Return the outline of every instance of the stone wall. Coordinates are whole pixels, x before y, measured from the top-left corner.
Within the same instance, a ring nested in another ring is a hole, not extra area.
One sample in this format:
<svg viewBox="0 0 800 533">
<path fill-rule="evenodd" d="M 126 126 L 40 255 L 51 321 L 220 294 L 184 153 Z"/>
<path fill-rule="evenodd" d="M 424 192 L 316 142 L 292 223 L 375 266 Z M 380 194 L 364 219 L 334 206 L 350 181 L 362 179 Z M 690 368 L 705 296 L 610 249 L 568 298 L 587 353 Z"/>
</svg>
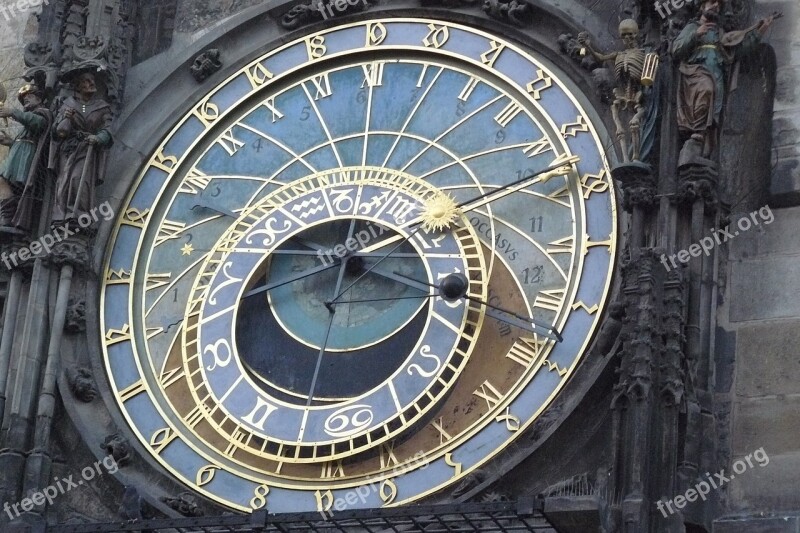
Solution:
<svg viewBox="0 0 800 533">
<path fill-rule="evenodd" d="M 797 266 L 800 259 L 800 207 L 772 209 L 775 219 L 769 226 L 762 224 L 738 235 L 731 243 L 728 284 L 720 314 L 720 326 L 733 333 L 723 342 L 717 342 L 722 358 L 734 359 L 735 368 L 730 385 L 731 413 L 731 456 L 726 469 L 730 472 L 733 464 L 762 447 L 770 462 L 763 467 L 756 463 L 731 480 L 728 490 L 726 515 L 740 517 L 721 521 L 719 531 L 798 531 L 796 518 L 774 521 L 755 519 L 753 515 L 797 515 L 800 510 L 800 493 L 797 489 L 800 475 L 800 341 L 800 270 Z M 800 108 L 795 107 L 794 117 L 800 125 Z M 732 227 L 739 218 L 742 214 L 732 216 Z"/>
<path fill-rule="evenodd" d="M 773 204 L 783 206 L 800 204 L 800 91 L 797 86 L 800 82 L 800 4 L 795 0 L 782 0 L 780 1 L 763 1 L 756 6 L 759 12 L 767 13 L 774 10 L 782 10 L 784 17 L 776 21 L 768 40 L 775 50 L 778 68 L 777 73 L 777 88 L 775 97 L 773 123 L 772 186 Z"/>
</svg>

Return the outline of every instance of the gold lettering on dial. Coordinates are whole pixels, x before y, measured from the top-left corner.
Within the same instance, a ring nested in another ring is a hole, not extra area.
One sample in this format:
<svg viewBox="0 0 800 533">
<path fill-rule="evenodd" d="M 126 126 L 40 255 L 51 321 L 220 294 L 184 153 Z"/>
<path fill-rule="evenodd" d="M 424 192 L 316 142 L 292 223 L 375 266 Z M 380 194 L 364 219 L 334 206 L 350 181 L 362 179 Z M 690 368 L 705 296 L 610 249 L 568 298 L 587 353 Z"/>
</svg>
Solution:
<svg viewBox="0 0 800 533">
<path fill-rule="evenodd" d="M 502 395 L 496 387 L 487 380 L 472 394 L 478 397 L 482 398 L 486 401 L 487 405 L 490 410 L 497 406 L 502 399 Z"/>
<path fill-rule="evenodd" d="M 501 127 L 505 128 L 519 113 L 523 111 L 522 105 L 515 101 L 511 101 L 494 119 Z"/>
<path fill-rule="evenodd" d="M 455 470 L 454 477 L 458 477 L 462 472 L 462 463 L 454 461 L 453 457 L 453 453 L 446 453 L 445 456 L 445 463 L 449 466 L 453 467 Z"/>
<path fill-rule="evenodd" d="M 382 86 L 385 63 L 384 61 L 376 61 L 362 66 L 365 76 L 365 81 L 362 83 L 361 88 L 367 86 L 371 87 Z"/>
<path fill-rule="evenodd" d="M 442 47 L 448 41 L 450 36 L 449 29 L 447 26 L 438 26 L 432 23 L 428 24 L 429 32 L 423 40 L 423 44 L 427 47 L 432 47 L 438 49 Z"/>
<path fill-rule="evenodd" d="M 231 157 L 235 155 L 245 144 L 245 143 L 235 138 L 233 133 L 233 129 L 229 129 L 216 141 Z"/>
<path fill-rule="evenodd" d="M 242 418 L 242 420 L 255 427 L 263 431 L 264 430 L 264 426 L 269 416 L 279 409 L 275 406 L 271 405 L 270 403 L 259 397 L 256 401 L 256 405 L 250 413 Z"/>
<path fill-rule="evenodd" d="M 506 45 L 493 40 L 490 44 L 491 48 L 480 56 L 482 63 L 490 67 L 493 67 L 496 61 L 506 47 Z"/>
<path fill-rule="evenodd" d="M 547 343 L 547 340 L 539 340 L 538 337 L 533 338 L 521 337 L 513 346 L 506 356 L 508 358 L 525 367 L 530 366 L 533 362 L 539 358 Z"/>
<path fill-rule="evenodd" d="M 258 63 L 246 68 L 246 74 L 253 88 L 256 89 L 266 84 L 267 81 L 271 80 L 274 76 L 262 63 Z"/>
<path fill-rule="evenodd" d="M 543 138 L 527 146 L 523 151 L 529 158 L 552 150 L 552 147 L 547 137 L 543 137 Z"/>
<path fill-rule="evenodd" d="M 212 180 L 212 178 L 207 177 L 207 175 L 193 167 L 186 175 L 180 187 L 178 192 L 195 195 L 206 189 Z"/>
<path fill-rule="evenodd" d="M 385 505 L 389 505 L 394 502 L 397 496 L 398 490 L 396 485 L 392 480 L 388 479 L 381 482 L 379 494 L 382 501 Z"/>
<path fill-rule="evenodd" d="M 381 45 L 388 35 L 388 32 L 384 24 L 379 22 L 375 23 L 367 23 L 367 29 L 366 46 L 368 47 Z"/>
<path fill-rule="evenodd" d="M 269 485 L 263 484 L 255 488 L 254 493 L 254 497 L 250 501 L 250 505 L 253 510 L 260 509 L 266 506 L 267 502 L 267 496 L 270 491 Z"/>
<path fill-rule="evenodd" d="M 342 460 L 335 461 L 324 462 L 321 467 L 322 471 L 320 476 L 322 479 L 327 478 L 345 477 L 345 472 L 343 468 Z"/>
<path fill-rule="evenodd" d="M 312 37 L 306 39 L 306 44 L 309 61 L 313 61 L 322 57 L 327 53 L 327 49 L 324 36 L 319 35 Z"/>
<path fill-rule="evenodd" d="M 527 84 L 527 92 L 532 95 L 535 100 L 539 100 L 541 97 L 541 92 L 552 86 L 552 78 L 546 75 L 542 69 L 537 69 L 537 78 Z"/>
<path fill-rule="evenodd" d="M 315 101 L 331 96 L 332 92 L 331 84 L 330 82 L 329 73 L 325 73 L 324 75 L 318 76 L 312 78 L 311 81 L 316 89 L 316 93 L 314 97 Z"/>
<path fill-rule="evenodd" d="M 197 486 L 203 486 L 209 483 L 214 479 L 216 471 L 221 469 L 220 467 L 213 465 L 208 465 L 198 470 L 195 481 Z"/>
</svg>

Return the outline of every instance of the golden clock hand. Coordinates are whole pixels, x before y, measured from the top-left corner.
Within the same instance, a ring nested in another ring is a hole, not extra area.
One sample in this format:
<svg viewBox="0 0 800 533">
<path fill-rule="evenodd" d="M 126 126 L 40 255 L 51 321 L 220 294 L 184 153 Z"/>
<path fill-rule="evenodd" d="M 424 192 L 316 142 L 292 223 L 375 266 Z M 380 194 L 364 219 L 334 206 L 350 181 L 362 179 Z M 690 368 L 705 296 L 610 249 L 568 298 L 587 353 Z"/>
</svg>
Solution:
<svg viewBox="0 0 800 533">
<path fill-rule="evenodd" d="M 472 199 L 458 204 L 457 208 L 463 213 L 472 211 L 523 189 L 530 185 L 529 182 L 537 178 L 539 183 L 544 183 L 553 177 L 567 175 L 572 170 L 572 166 L 580 161 L 579 156 L 569 156 L 563 155 L 558 157 L 551 163 L 547 169 L 527 176 Z"/>
</svg>

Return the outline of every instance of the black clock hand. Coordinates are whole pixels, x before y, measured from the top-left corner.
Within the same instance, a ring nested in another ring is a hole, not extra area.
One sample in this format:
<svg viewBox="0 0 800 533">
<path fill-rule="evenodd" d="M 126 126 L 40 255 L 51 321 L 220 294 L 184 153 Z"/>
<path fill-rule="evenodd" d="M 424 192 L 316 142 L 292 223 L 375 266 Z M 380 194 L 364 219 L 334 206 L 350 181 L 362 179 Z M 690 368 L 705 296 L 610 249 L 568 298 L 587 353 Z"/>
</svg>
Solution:
<svg viewBox="0 0 800 533">
<path fill-rule="evenodd" d="M 301 280 L 314 275 L 342 265 L 338 260 L 331 264 L 318 266 L 304 271 L 293 277 L 283 280 L 265 285 L 261 287 L 252 290 L 243 295 L 243 299 L 265 292 L 269 291 L 282 286 Z"/>
<path fill-rule="evenodd" d="M 473 297 L 467 294 L 469 282 L 464 274 L 452 274 L 444 279 L 440 285 L 435 285 L 409 277 L 394 271 L 395 276 L 408 280 L 407 285 L 416 288 L 420 285 L 431 287 L 439 291 L 441 297 L 448 301 L 455 301 L 463 298 L 487 307 L 487 315 L 498 320 L 563 343 L 563 338 L 559 332 L 551 327 L 539 323 L 531 317 L 518 314 Z M 506 314 L 518 321 L 512 321 L 498 313 Z"/>
<path fill-rule="evenodd" d="M 336 309 L 335 302 L 327 302 L 325 305 L 329 312 L 329 321 L 324 340 L 318 356 L 307 400 L 306 408 L 310 407 L 316 387 L 317 380 L 321 369 L 321 365 L 326 351 L 335 318 Z M 336 285 L 334 291 L 334 295 L 339 292 L 343 283 L 345 274 L 347 270 L 347 261 L 342 261 L 339 265 L 339 271 Z M 348 239 L 352 237 L 355 231 L 356 220 L 352 219 L 348 233 Z M 304 431 L 305 425 L 300 430 Z M 305 424 L 305 418 L 303 423 Z"/>
</svg>

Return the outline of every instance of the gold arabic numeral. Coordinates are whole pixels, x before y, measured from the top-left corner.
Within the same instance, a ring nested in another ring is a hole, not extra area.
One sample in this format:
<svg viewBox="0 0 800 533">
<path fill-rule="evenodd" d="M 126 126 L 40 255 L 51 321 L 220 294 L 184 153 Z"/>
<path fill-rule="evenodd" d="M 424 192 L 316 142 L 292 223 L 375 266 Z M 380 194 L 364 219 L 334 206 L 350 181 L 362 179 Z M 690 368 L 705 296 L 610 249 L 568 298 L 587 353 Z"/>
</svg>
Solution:
<svg viewBox="0 0 800 533">
<path fill-rule="evenodd" d="M 309 61 L 313 61 L 322 57 L 327 53 L 327 47 L 325 44 L 325 37 L 320 35 L 306 38 L 306 45 Z"/>
<path fill-rule="evenodd" d="M 400 464 L 394 452 L 395 442 L 391 441 L 381 444 L 380 449 L 380 461 L 382 470 Z"/>
<path fill-rule="evenodd" d="M 366 27 L 366 47 L 377 46 L 383 43 L 388 35 L 388 31 L 382 22 L 369 22 Z"/>
<path fill-rule="evenodd" d="M 564 289 L 558 289 L 554 290 L 546 290 L 540 291 L 535 300 L 533 306 L 555 312 L 558 312 L 563 303 L 566 292 Z"/>
<path fill-rule="evenodd" d="M 167 241 L 180 238 L 182 233 L 186 229 L 186 224 L 165 219 L 161 225 L 155 240 L 155 247 L 159 246 Z"/>
<path fill-rule="evenodd" d="M 139 210 L 136 208 L 131 207 L 125 211 L 121 223 L 127 225 L 141 229 L 143 229 L 149 218 L 150 210 L 149 208 L 143 210 Z"/>
<path fill-rule="evenodd" d="M 543 138 L 527 146 L 523 150 L 524 154 L 529 158 L 552 150 L 552 147 L 547 137 L 543 137 Z"/>
<path fill-rule="evenodd" d="M 397 496 L 398 490 L 397 486 L 391 479 L 387 479 L 382 482 L 380 486 L 379 493 L 381 499 L 385 506 L 391 505 L 395 500 Z"/>
<path fill-rule="evenodd" d="M 362 90 L 366 86 L 373 87 L 382 86 L 384 71 L 386 63 L 385 61 L 375 61 L 368 64 L 362 65 L 365 77 L 365 79 L 361 86 Z"/>
<path fill-rule="evenodd" d="M 603 193 L 609 190 L 610 184 L 607 178 L 607 174 L 605 170 L 601 170 L 598 174 L 584 174 L 581 179 L 581 185 L 584 190 L 584 198 L 589 199 L 592 193 Z"/>
<path fill-rule="evenodd" d="M 321 75 L 311 78 L 311 82 L 316 90 L 314 100 L 317 101 L 331 96 L 332 92 L 329 73 L 325 73 Z"/>
<path fill-rule="evenodd" d="M 127 271 L 123 269 L 117 271 L 113 270 L 109 270 L 106 277 L 106 282 L 108 285 L 127 284 L 131 284 L 131 271 Z"/>
<path fill-rule="evenodd" d="M 178 192 L 181 193 L 196 195 L 207 188 L 212 180 L 204 173 L 193 167 L 186 175 L 182 182 Z"/>
<path fill-rule="evenodd" d="M 109 329 L 106 334 L 105 338 L 107 346 L 111 346 L 118 343 L 127 341 L 131 340 L 131 336 L 130 327 L 127 323 L 120 329 Z"/>
<path fill-rule="evenodd" d="M 453 477 L 457 477 L 461 475 L 462 471 L 462 463 L 454 461 L 453 457 L 453 453 L 445 453 L 445 463 L 449 466 L 453 467 L 455 471 Z"/>
<path fill-rule="evenodd" d="M 151 166 L 155 167 L 169 174 L 172 172 L 177 165 L 178 161 L 177 157 L 173 156 L 165 156 L 162 148 L 156 154 L 153 161 L 151 162 Z"/>
<path fill-rule="evenodd" d="M 224 452 L 227 457 L 232 458 L 238 449 L 242 447 L 246 447 L 253 435 L 248 431 L 244 431 L 238 426 L 229 438 L 229 443 Z"/>
<path fill-rule="evenodd" d="M 211 482 L 215 476 L 216 472 L 222 468 L 215 465 L 208 465 L 197 471 L 196 477 L 196 485 L 200 487 L 204 486 Z"/>
<path fill-rule="evenodd" d="M 321 468 L 321 479 L 332 478 L 341 478 L 345 477 L 345 472 L 343 467 L 342 460 L 336 460 L 334 461 L 329 461 L 322 463 Z"/>
<path fill-rule="evenodd" d="M 245 143 L 235 138 L 232 127 L 221 135 L 219 139 L 217 139 L 216 144 L 220 145 L 232 158 L 243 147 L 245 146 Z"/>
<path fill-rule="evenodd" d="M 317 506 L 317 511 L 322 514 L 329 513 L 333 507 L 334 501 L 334 497 L 332 492 L 329 489 L 323 492 L 317 490 L 315 493 L 315 498 Z"/>
<path fill-rule="evenodd" d="M 141 379 L 122 390 L 118 392 L 119 397 L 122 402 L 126 402 L 136 396 L 147 391 L 147 387 L 144 381 Z"/>
<path fill-rule="evenodd" d="M 517 115 L 523 111 L 522 107 L 517 101 L 512 101 L 493 119 L 503 128 L 507 127 L 510 123 Z"/>
<path fill-rule="evenodd" d="M 427 47 L 432 47 L 438 49 L 446 44 L 450 36 L 449 28 L 446 26 L 438 26 L 432 23 L 428 24 L 429 32 L 423 40 L 423 44 Z"/>
<path fill-rule="evenodd" d="M 559 366 L 559 364 L 546 359 L 542 361 L 542 366 L 546 367 L 550 373 L 554 371 L 558 373 L 561 378 L 566 375 L 568 371 L 568 368 L 563 368 Z"/>
<path fill-rule="evenodd" d="M 521 422 L 519 418 L 510 412 L 510 407 L 508 407 L 504 414 L 497 416 L 495 420 L 498 422 L 505 422 L 506 427 L 509 431 L 513 433 L 519 431 L 521 426 Z"/>
<path fill-rule="evenodd" d="M 460 94 L 457 98 L 463 102 L 467 102 L 469 98 L 479 83 L 478 79 L 474 77 L 470 77 L 470 78 Z"/>
<path fill-rule="evenodd" d="M 263 105 L 272 113 L 272 122 L 273 124 L 286 116 L 278 110 L 275 103 L 275 97 L 273 96 L 264 101 Z"/>
<path fill-rule="evenodd" d="M 609 240 L 602 241 L 592 242 L 587 235 L 584 246 L 583 255 L 587 254 L 590 248 L 594 247 L 603 246 L 608 248 L 608 253 L 611 254 L 611 247 L 613 243 L 613 236 L 609 236 Z"/>
<path fill-rule="evenodd" d="M 181 367 L 179 367 L 168 371 L 164 371 L 161 375 L 159 380 L 162 387 L 165 389 L 169 387 L 185 376 L 185 370 Z"/>
<path fill-rule="evenodd" d="M 529 367 L 537 359 L 538 359 L 546 346 L 547 341 L 539 340 L 538 337 L 531 338 L 525 337 L 520 337 L 515 343 L 509 351 L 506 356 L 508 358 L 524 367 Z"/>
<path fill-rule="evenodd" d="M 254 491 L 254 497 L 250 501 L 250 505 L 253 510 L 261 509 L 265 507 L 267 503 L 267 496 L 271 490 L 267 484 L 263 484 L 256 487 Z"/>
<path fill-rule="evenodd" d="M 473 392 L 473 395 L 485 400 L 490 411 L 493 409 L 501 402 L 503 396 L 496 387 L 486 380 L 480 387 Z"/>
<path fill-rule="evenodd" d="M 483 53 L 480 57 L 483 64 L 493 68 L 495 63 L 503 51 L 506 47 L 506 45 L 493 40 L 492 40 L 490 44 L 490 50 Z"/>
<path fill-rule="evenodd" d="M 274 74 L 267 69 L 263 64 L 259 62 L 246 68 L 246 74 L 248 79 L 251 84 L 253 89 L 257 89 L 265 85 L 270 80 L 274 78 Z"/>
<path fill-rule="evenodd" d="M 552 86 L 552 78 L 546 75 L 542 69 L 537 69 L 537 78 L 527 84 L 527 90 L 530 95 L 532 95 L 535 100 L 539 100 L 541 97 L 541 92 Z"/>
<path fill-rule="evenodd" d="M 164 286 L 169 284 L 171 277 L 172 273 L 155 274 L 157 273 L 148 273 L 146 278 L 145 287 L 145 291 L 150 291 Z"/>
<path fill-rule="evenodd" d="M 576 121 L 564 124 L 561 128 L 561 133 L 565 139 L 571 136 L 574 137 L 580 132 L 589 132 L 589 126 L 582 115 L 577 117 Z"/>
<path fill-rule="evenodd" d="M 269 416 L 279 409 L 263 399 L 259 397 L 256 401 L 256 405 L 249 414 L 243 417 L 242 420 L 264 432 L 265 424 Z"/>
<path fill-rule="evenodd" d="M 579 301 L 572 305 L 572 310 L 575 311 L 582 308 L 590 315 L 595 314 L 600 307 L 596 304 L 590 307 L 586 305 L 583 301 Z"/>
<path fill-rule="evenodd" d="M 453 438 L 444 428 L 443 416 L 438 419 L 439 420 L 434 420 L 432 423 L 433 428 L 437 431 L 439 435 L 440 445 L 441 445 L 449 441 Z"/>
<path fill-rule="evenodd" d="M 150 444 L 153 448 L 153 450 L 156 454 L 160 454 L 170 443 L 178 437 L 178 434 L 171 428 L 164 428 L 155 432 L 151 437 Z"/>
<path fill-rule="evenodd" d="M 206 99 L 202 102 L 193 110 L 193 114 L 201 121 L 206 129 L 210 128 L 213 124 L 220 116 L 220 111 L 218 106 Z"/>
</svg>

